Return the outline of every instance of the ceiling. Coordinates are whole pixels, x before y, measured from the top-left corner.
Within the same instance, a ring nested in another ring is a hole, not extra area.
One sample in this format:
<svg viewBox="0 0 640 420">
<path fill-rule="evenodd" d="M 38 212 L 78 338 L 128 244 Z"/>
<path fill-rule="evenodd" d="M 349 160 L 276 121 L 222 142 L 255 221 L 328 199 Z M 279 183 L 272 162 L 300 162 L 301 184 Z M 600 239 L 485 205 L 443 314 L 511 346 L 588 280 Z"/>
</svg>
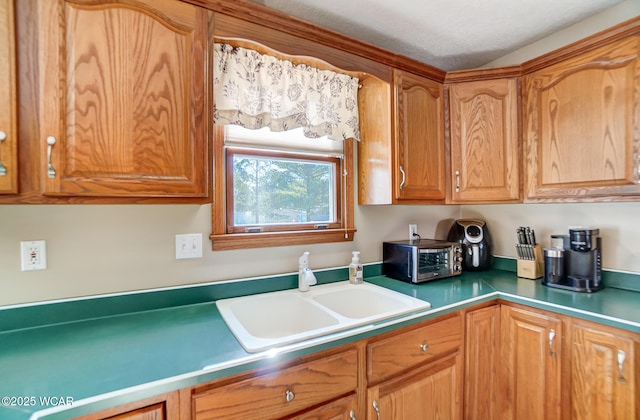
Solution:
<svg viewBox="0 0 640 420">
<path fill-rule="evenodd" d="M 570 25 L 613 6 L 623 0 L 321 0 L 252 0 L 255 2 L 311 22 L 357 39 L 448 71 L 452 70 L 476 68 Z"/>
</svg>

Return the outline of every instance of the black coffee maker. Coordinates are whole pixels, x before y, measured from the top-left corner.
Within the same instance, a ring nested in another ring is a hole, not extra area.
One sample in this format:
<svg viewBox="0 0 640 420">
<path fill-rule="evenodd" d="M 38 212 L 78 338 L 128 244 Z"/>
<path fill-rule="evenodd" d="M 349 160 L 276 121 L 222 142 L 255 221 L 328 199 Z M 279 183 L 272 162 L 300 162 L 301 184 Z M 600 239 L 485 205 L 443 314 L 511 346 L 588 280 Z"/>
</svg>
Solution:
<svg viewBox="0 0 640 420">
<path fill-rule="evenodd" d="M 474 219 L 458 219 L 453 224 L 449 232 L 448 237 L 448 242 L 459 242 L 462 246 L 462 267 L 463 271 L 482 271 L 490 269 L 493 261 L 492 248 L 492 241 L 485 221 Z"/>
<path fill-rule="evenodd" d="M 552 248 L 544 248 L 545 274 L 542 283 L 547 286 L 582 292 L 596 292 L 604 287 L 601 276 L 601 254 L 602 242 L 599 236 L 599 229 L 575 227 L 569 229 L 569 235 L 551 235 L 552 241 L 563 241 Z"/>
</svg>

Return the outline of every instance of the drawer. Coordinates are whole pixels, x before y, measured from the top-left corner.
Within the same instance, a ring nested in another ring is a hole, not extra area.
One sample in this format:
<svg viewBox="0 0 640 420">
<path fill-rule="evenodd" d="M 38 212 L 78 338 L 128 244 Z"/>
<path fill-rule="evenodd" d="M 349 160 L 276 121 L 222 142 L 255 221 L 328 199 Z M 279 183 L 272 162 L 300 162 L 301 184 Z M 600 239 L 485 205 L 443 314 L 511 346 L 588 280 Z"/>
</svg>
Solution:
<svg viewBox="0 0 640 420">
<path fill-rule="evenodd" d="M 321 403 L 355 391 L 357 384 L 357 350 L 353 349 L 341 353 L 237 382 L 193 395 L 193 418 L 197 420 L 212 419 L 273 419 L 280 418 Z"/>
<path fill-rule="evenodd" d="M 462 318 L 459 313 L 450 318 L 421 327 L 402 331 L 398 334 L 370 343 L 367 347 L 367 373 L 369 382 L 376 382 L 415 366 L 429 362 L 441 356 L 452 353 L 458 350 L 462 343 L 463 330 L 462 325 Z"/>
</svg>

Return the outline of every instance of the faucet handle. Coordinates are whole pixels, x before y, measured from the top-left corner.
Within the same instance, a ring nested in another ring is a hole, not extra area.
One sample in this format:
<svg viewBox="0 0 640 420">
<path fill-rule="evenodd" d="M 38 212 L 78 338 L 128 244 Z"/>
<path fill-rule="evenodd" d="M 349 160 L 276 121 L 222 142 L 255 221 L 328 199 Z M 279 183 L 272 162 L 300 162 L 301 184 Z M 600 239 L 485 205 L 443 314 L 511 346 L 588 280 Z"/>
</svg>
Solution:
<svg viewBox="0 0 640 420">
<path fill-rule="evenodd" d="M 309 285 L 313 285 L 317 284 L 317 280 L 312 270 L 308 267 L 306 267 L 304 271 L 304 282 Z"/>
</svg>

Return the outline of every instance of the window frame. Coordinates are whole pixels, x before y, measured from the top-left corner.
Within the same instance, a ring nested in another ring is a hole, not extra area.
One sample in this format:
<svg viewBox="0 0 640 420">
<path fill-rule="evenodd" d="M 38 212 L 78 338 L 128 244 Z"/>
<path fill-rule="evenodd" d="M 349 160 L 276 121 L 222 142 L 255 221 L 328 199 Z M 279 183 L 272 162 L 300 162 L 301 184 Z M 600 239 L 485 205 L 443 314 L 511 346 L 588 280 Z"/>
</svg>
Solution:
<svg viewBox="0 0 640 420">
<path fill-rule="evenodd" d="M 324 226 L 328 229 L 338 229 L 342 227 L 342 185 L 341 168 L 343 164 L 341 157 L 308 153 L 268 150 L 234 147 L 226 147 L 224 151 L 226 159 L 225 163 L 226 191 L 226 213 L 227 233 L 242 233 L 250 229 L 259 228 L 263 232 L 301 231 L 306 230 L 317 230 L 319 226 Z M 335 194 L 334 211 L 335 217 L 333 222 L 314 222 L 278 224 L 249 224 L 237 227 L 234 222 L 234 209 L 233 160 L 235 155 L 252 156 L 259 158 L 287 159 L 295 161 L 300 161 L 329 163 L 333 165 L 333 174 Z"/>
<path fill-rule="evenodd" d="M 354 223 L 354 183 L 355 175 L 353 150 L 354 146 L 354 139 L 348 139 L 343 141 L 343 160 L 340 187 L 340 227 L 323 229 L 280 230 L 256 232 L 228 232 L 227 189 L 228 181 L 227 156 L 224 143 L 224 126 L 214 126 L 213 144 L 214 158 L 213 172 L 214 180 L 214 200 L 212 204 L 212 232 L 210 236 L 213 250 L 227 250 L 323 243 L 353 241 L 354 235 L 356 231 Z"/>
</svg>

